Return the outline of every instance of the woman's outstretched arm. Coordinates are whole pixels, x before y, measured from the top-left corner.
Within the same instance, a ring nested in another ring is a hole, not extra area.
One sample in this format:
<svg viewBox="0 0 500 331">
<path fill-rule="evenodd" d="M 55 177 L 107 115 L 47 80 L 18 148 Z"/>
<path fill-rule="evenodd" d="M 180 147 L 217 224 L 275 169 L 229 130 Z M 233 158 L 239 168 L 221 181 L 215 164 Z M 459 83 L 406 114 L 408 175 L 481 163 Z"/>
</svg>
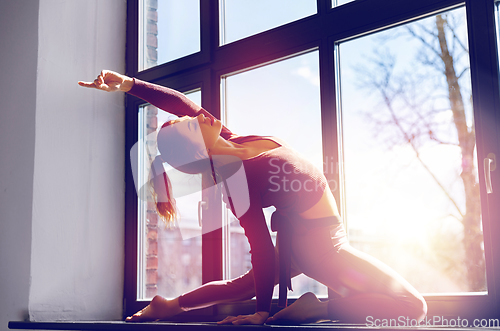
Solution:
<svg viewBox="0 0 500 331">
<path fill-rule="evenodd" d="M 201 107 L 192 101 L 184 94 L 173 89 L 163 86 L 139 80 L 134 78 L 132 88 L 127 92 L 130 94 L 138 97 L 163 110 L 178 116 L 186 116 L 195 117 L 202 113 L 207 117 L 214 117 Z"/>
<path fill-rule="evenodd" d="M 182 93 L 166 87 L 146 82 L 107 70 L 103 70 L 93 82 L 84 82 L 80 81 L 79 85 L 84 87 L 93 88 L 109 92 L 122 91 L 138 97 L 163 110 L 178 116 L 189 116 L 194 117 L 200 114 L 200 110 L 208 117 L 214 117 L 205 111 L 198 105 L 193 102 Z"/>
<path fill-rule="evenodd" d="M 215 119 L 213 115 L 192 101 L 182 93 L 170 88 L 146 82 L 107 70 L 103 70 L 93 82 L 78 82 L 80 86 L 111 92 L 119 91 L 126 92 L 140 98 L 157 107 L 165 111 L 178 116 L 185 116 L 196 117 L 201 113 L 210 118 Z M 224 139 L 229 139 L 236 136 L 230 130 L 223 125 L 221 135 Z"/>
</svg>

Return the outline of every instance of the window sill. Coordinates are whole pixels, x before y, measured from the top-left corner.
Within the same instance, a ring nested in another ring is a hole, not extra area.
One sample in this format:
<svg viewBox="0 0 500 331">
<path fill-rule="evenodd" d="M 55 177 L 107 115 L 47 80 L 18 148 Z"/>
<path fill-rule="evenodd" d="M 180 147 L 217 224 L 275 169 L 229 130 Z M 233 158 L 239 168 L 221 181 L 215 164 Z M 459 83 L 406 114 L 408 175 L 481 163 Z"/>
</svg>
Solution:
<svg viewBox="0 0 500 331">
<path fill-rule="evenodd" d="M 478 330 L 471 327 L 466 328 L 450 327 L 381 327 L 372 327 L 362 324 L 350 324 L 330 322 L 328 323 L 289 325 L 242 325 L 238 326 L 232 325 L 217 325 L 216 322 L 157 322 L 135 323 L 128 323 L 121 321 L 75 321 L 53 322 L 31 322 L 11 321 L 8 325 L 9 329 L 28 330 L 60 330 L 117 331 L 156 331 L 168 329 L 174 331 L 178 330 L 183 331 L 198 329 L 205 331 L 216 330 L 239 330 L 247 328 L 262 328 L 280 330 L 319 330 L 330 329 L 351 331 L 356 330 L 393 330 L 405 330 L 434 331 L 438 330 L 455 331 L 459 331 Z M 498 330 L 497 327 L 492 329 Z"/>
<path fill-rule="evenodd" d="M 333 323 L 305 324 L 297 325 L 242 325 L 238 326 L 234 325 L 217 325 L 216 322 L 157 322 L 135 323 L 128 323 L 121 321 L 81 321 L 47 322 L 28 322 L 12 321 L 8 323 L 9 329 L 34 330 L 65 330 L 112 331 L 154 331 L 167 329 L 174 331 L 178 330 L 182 331 L 191 330 L 195 328 L 205 331 L 214 330 L 240 330 L 246 328 L 272 328 L 282 330 L 290 329 L 297 330 L 297 329 L 304 330 L 333 329 L 340 330 L 361 330 L 374 329 L 363 325 Z"/>
</svg>

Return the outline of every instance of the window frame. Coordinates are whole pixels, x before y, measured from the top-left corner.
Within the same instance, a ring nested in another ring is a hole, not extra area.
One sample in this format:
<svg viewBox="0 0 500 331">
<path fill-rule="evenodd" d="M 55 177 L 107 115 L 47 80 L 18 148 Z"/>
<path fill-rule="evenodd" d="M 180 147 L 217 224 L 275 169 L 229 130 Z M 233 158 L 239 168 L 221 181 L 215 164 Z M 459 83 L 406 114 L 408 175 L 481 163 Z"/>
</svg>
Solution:
<svg viewBox="0 0 500 331">
<path fill-rule="evenodd" d="M 142 71 L 138 71 L 139 21 L 138 12 L 139 0 L 127 0 L 127 75 L 182 91 L 200 88 L 202 92 L 202 106 L 220 119 L 221 99 L 221 78 L 236 72 L 246 70 L 314 49 L 319 49 L 321 122 L 323 141 L 323 156 L 339 161 L 339 130 L 337 122 L 337 74 L 335 64 L 335 45 L 342 41 L 408 22 L 412 20 L 461 6 L 466 7 L 471 79 L 476 132 L 478 161 L 484 159 L 491 151 L 500 157 L 500 140 L 499 119 L 500 94 L 494 0 L 425 0 L 415 1 L 385 0 L 357 0 L 331 9 L 331 0 L 317 0 L 317 13 L 298 20 L 225 45 L 219 46 L 219 0 L 200 0 L 201 51 Z M 464 295 L 426 296 L 430 316 L 455 315 L 466 318 L 497 317 L 500 313 L 500 241 L 494 241 L 495 235 L 500 235 L 500 224 L 494 221 L 500 219 L 500 200 L 498 189 L 486 196 L 483 167 L 479 166 L 479 177 L 488 291 L 486 295 L 468 294 Z M 125 251 L 124 315 L 128 316 L 143 308 L 148 303 L 136 300 L 137 286 L 137 197 L 134 186 L 128 152 L 137 139 L 137 114 L 139 106 L 145 102 L 127 94 L 126 99 L 126 138 Z M 203 283 L 221 278 L 223 273 L 222 252 L 222 228 L 203 235 L 202 243 L 203 257 L 202 277 Z M 242 306 L 233 304 L 205 309 L 190 314 L 190 318 L 210 319 L 216 315 L 241 311 Z M 221 219 L 222 215 L 220 208 L 206 211 L 208 216 Z M 493 188 L 500 187 L 500 176 L 491 173 Z M 337 174 L 327 173 L 328 179 L 340 182 Z M 333 194 L 340 204 L 339 189 Z"/>
</svg>

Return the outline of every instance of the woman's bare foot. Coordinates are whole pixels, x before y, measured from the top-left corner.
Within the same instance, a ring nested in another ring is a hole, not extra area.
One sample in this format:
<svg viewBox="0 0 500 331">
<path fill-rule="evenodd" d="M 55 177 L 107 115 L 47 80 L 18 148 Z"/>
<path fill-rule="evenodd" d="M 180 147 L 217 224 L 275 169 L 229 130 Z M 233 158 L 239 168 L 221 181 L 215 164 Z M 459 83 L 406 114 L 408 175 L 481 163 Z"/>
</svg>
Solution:
<svg viewBox="0 0 500 331">
<path fill-rule="evenodd" d="M 328 302 L 321 302 L 313 293 L 309 292 L 304 294 L 291 305 L 285 308 L 269 318 L 266 322 L 270 324 L 277 323 L 314 323 L 326 320 L 328 320 Z"/>
<path fill-rule="evenodd" d="M 168 300 L 158 295 L 156 295 L 150 303 L 150 304 L 143 309 L 133 315 L 126 318 L 126 322 L 140 322 L 161 320 L 169 318 L 174 316 L 184 311 L 179 305 L 177 298 L 172 300 Z"/>
</svg>

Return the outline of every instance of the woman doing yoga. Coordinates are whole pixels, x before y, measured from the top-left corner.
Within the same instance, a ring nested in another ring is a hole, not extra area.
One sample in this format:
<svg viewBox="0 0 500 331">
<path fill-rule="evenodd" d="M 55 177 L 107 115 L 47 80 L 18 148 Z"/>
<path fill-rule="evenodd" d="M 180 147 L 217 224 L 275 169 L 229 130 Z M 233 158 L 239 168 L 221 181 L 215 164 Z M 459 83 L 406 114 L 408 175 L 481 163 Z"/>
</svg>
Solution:
<svg viewBox="0 0 500 331">
<path fill-rule="evenodd" d="M 135 322 L 166 319 L 182 312 L 216 304 L 256 298 L 256 314 L 225 318 L 219 324 L 259 324 L 285 321 L 301 323 L 325 320 L 338 320 L 346 322 L 365 323 L 368 317 L 383 319 L 396 319 L 401 317 L 420 320 L 426 315 L 427 306 L 422 296 L 407 282 L 388 266 L 350 246 L 337 210 L 335 201 L 324 175 L 282 141 L 272 137 L 238 136 L 225 127 L 212 115 L 192 102 L 180 92 L 108 71 L 103 71 L 93 82 L 78 82 L 82 86 L 107 91 L 123 91 L 136 96 L 161 109 L 182 117 L 164 124 L 157 135 L 158 155 L 153 163 L 151 180 L 155 193 L 158 213 L 167 223 L 173 221 L 176 215 L 175 205 L 169 181 L 161 163 L 166 162 L 181 171 L 188 173 L 210 173 L 213 179 L 224 183 L 224 198 L 244 229 L 250 245 L 252 269 L 240 277 L 232 280 L 211 282 L 171 300 L 156 295 L 148 306 L 126 320 Z M 269 316 L 273 289 L 278 282 L 286 290 L 290 277 L 303 273 L 338 293 L 339 298 L 321 301 L 312 293 L 306 293 L 293 303 L 273 316 Z M 263 212 L 269 205 L 277 208 L 272 217 L 272 226 L 278 228 L 278 250 L 274 248 Z M 245 180 L 233 180 L 238 169 L 243 170 Z"/>
</svg>

